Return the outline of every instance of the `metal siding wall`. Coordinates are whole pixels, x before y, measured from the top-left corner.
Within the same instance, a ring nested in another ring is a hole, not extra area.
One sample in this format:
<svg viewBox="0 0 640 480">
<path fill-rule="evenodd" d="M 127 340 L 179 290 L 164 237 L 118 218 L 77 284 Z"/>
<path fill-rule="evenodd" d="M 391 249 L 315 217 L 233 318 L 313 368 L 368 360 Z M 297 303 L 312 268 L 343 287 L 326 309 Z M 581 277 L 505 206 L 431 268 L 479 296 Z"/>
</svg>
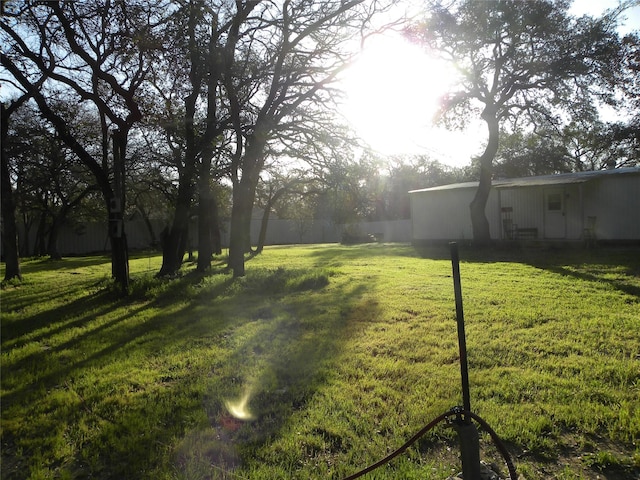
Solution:
<svg viewBox="0 0 640 480">
<path fill-rule="evenodd" d="M 502 221 L 500 209 L 500 194 L 495 188 L 491 188 L 485 211 L 485 213 L 489 222 L 490 230 L 490 238 L 495 239 L 500 239 L 502 234 Z"/>
<path fill-rule="evenodd" d="M 501 189 L 501 207 L 513 207 L 512 215 L 513 223 L 520 228 L 538 228 L 538 238 L 542 238 L 544 233 L 544 220 L 543 209 L 544 205 L 543 192 L 541 188 L 534 187 L 524 188 Z"/>
<path fill-rule="evenodd" d="M 412 234 L 413 240 L 452 240 L 473 239 L 473 234 L 469 206 L 475 195 L 476 188 L 459 188 L 461 189 L 439 190 L 414 193 L 410 195 L 412 223 L 413 230 Z M 492 188 L 490 192 L 485 211 L 489 225 L 491 238 L 500 238 L 502 225 L 501 221 L 498 191 Z"/>
<path fill-rule="evenodd" d="M 412 208 L 413 234 L 413 240 L 435 240 L 472 239 L 472 231 L 469 210 L 469 205 L 475 194 L 475 188 L 465 188 L 463 189 L 439 190 L 423 192 L 417 192 L 410 195 Z"/>
<path fill-rule="evenodd" d="M 565 240 L 581 240 L 587 216 L 596 216 L 596 236 L 604 240 L 640 240 L 640 175 L 616 175 L 598 178 L 581 183 L 548 185 L 526 186 L 512 188 L 492 189 L 486 211 L 490 223 L 491 237 L 495 239 L 503 238 L 501 207 L 513 207 L 512 220 L 520 228 L 538 228 L 538 239 L 545 239 L 545 212 L 544 195 L 545 189 L 564 189 Z M 416 192 L 410 195 L 411 202 L 414 240 L 431 240 L 472 238 L 472 231 L 468 211 L 468 206 L 475 192 L 474 188 Z"/>
<path fill-rule="evenodd" d="M 104 251 L 110 248 L 107 236 L 107 228 L 105 224 L 85 224 L 80 233 L 73 229 L 65 226 L 61 227 L 58 239 L 58 250 L 61 255 L 78 254 L 84 254 L 92 252 Z M 33 251 L 35 242 L 35 227 L 29 231 L 28 245 L 29 245 L 28 255 L 33 255 Z M 24 228 L 19 224 L 18 229 L 19 242 L 21 249 L 24 244 Z"/>
<path fill-rule="evenodd" d="M 565 186 L 565 206 L 566 228 L 566 238 L 570 240 L 578 240 L 582 239 L 585 222 L 580 201 L 580 190 L 584 186 L 580 184 L 569 184 Z"/>
<path fill-rule="evenodd" d="M 640 240 L 640 176 L 632 175 L 613 178 L 604 178 L 588 183 L 585 193 L 589 198 L 589 202 L 585 202 L 585 216 L 593 215 L 597 216 L 596 225 L 596 237 L 603 240 Z"/>
<path fill-rule="evenodd" d="M 411 219 L 390 221 L 368 222 L 359 222 L 354 225 L 336 225 L 326 221 L 312 221 L 303 228 L 302 237 L 300 224 L 294 220 L 282 219 L 271 219 L 268 224 L 265 245 L 328 243 L 341 242 L 343 231 L 348 228 L 353 228 L 363 234 L 383 234 L 383 242 L 411 242 Z M 253 244 L 257 243 L 261 223 L 261 219 L 253 219 L 251 226 L 251 236 Z"/>
<path fill-rule="evenodd" d="M 588 216 L 596 216 L 596 236 L 603 240 L 640 240 L 640 177 L 632 175 L 598 179 L 579 184 L 566 184 L 557 188 L 564 188 L 565 198 L 566 240 L 581 240 Z M 538 228 L 539 238 L 544 238 L 544 188 L 554 187 L 523 187 L 519 188 L 501 190 L 500 194 L 502 207 L 513 206 L 513 221 L 521 228 L 534 227 Z"/>
</svg>

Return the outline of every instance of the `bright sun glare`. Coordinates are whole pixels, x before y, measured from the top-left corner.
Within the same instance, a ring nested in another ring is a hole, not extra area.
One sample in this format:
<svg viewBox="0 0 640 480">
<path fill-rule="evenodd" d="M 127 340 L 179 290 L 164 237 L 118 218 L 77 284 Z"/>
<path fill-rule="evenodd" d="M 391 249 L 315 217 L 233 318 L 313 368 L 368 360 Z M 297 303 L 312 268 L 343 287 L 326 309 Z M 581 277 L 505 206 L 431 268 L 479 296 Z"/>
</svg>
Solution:
<svg viewBox="0 0 640 480">
<path fill-rule="evenodd" d="M 478 125 L 471 126 L 471 132 L 450 132 L 441 127 L 435 127 L 432 123 L 434 115 L 437 111 L 439 98 L 456 83 L 454 73 L 446 64 L 431 58 L 418 46 L 410 43 L 398 35 L 387 34 L 370 37 L 358 61 L 349 69 L 345 81 L 347 98 L 343 111 L 347 119 L 358 133 L 372 148 L 385 155 L 423 153 L 450 165 L 466 165 L 482 146 L 484 130 L 478 131 Z"/>
</svg>

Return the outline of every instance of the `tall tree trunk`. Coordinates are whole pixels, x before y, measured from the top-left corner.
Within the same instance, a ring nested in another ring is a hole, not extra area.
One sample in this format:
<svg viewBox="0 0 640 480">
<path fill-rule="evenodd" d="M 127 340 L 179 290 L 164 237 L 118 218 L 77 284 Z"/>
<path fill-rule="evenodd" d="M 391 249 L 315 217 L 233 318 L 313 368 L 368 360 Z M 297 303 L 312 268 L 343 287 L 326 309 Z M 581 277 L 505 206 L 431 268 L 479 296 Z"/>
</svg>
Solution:
<svg viewBox="0 0 640 480">
<path fill-rule="evenodd" d="M 472 227 L 474 245 L 483 246 L 490 244 L 491 240 L 489 223 L 485 211 L 491 187 L 492 173 L 492 164 L 498 149 L 499 133 L 499 123 L 496 114 L 496 110 L 488 105 L 483 112 L 482 117 L 487 124 L 489 133 L 488 143 L 484 151 L 479 160 L 480 164 L 480 175 L 478 188 L 474 197 L 470 205 L 470 212 Z"/>
<path fill-rule="evenodd" d="M 191 204 L 194 193 L 194 183 L 196 175 L 196 153 L 193 123 L 195 108 L 196 95 L 192 94 L 186 99 L 187 111 L 185 123 L 186 150 L 184 160 L 184 169 L 181 168 L 174 216 L 171 227 L 167 234 L 163 236 L 163 263 L 157 276 L 174 276 L 181 267 L 187 247 L 189 232 L 189 220 L 191 212 Z"/>
<path fill-rule="evenodd" d="M 212 214 L 211 210 L 213 193 L 211 187 L 211 157 L 208 155 L 202 159 L 200 174 L 198 182 L 199 197 L 198 214 L 198 253 L 197 270 L 203 272 L 211 268 L 211 258 L 213 253 L 212 236 Z"/>
<path fill-rule="evenodd" d="M 189 208 L 188 204 L 181 203 L 176 205 L 175 215 L 171 226 L 163 237 L 162 241 L 163 261 L 160 271 L 157 276 L 171 276 L 176 274 L 182 265 L 186 248 L 188 237 L 188 228 Z"/>
<path fill-rule="evenodd" d="M 112 256 L 112 274 L 115 282 L 119 284 L 123 295 L 128 295 L 129 281 L 128 248 L 124 222 L 125 198 L 125 157 L 128 132 L 123 130 L 118 130 L 113 133 L 114 190 L 114 196 L 109 199 L 110 229 Z"/>
<path fill-rule="evenodd" d="M 49 235 L 47 245 L 47 253 L 52 260 L 58 260 L 62 258 L 59 252 L 58 247 L 58 240 L 60 228 L 62 220 L 59 216 L 54 216 L 53 222 L 49 231 Z"/>
<path fill-rule="evenodd" d="M 218 203 L 214 195 L 212 195 L 211 202 L 211 214 L 212 218 L 211 227 L 212 247 L 214 255 L 222 255 L 222 242 L 220 228 L 220 223 L 219 210 Z"/>
<path fill-rule="evenodd" d="M 128 245 L 125 231 L 124 230 L 124 217 L 121 211 L 111 210 L 109 217 L 109 233 L 111 249 L 112 263 L 112 276 L 117 284 L 119 284 L 122 294 L 127 296 L 129 284 Z"/>
<path fill-rule="evenodd" d="M 3 221 L 2 242 L 4 257 L 6 264 L 4 280 L 7 281 L 16 278 L 22 280 L 19 258 L 17 227 L 15 213 L 15 205 L 13 197 L 13 192 L 10 179 L 8 155 L 6 153 L 6 139 L 8 136 L 8 121 L 4 105 L 2 104 L 1 120 L 2 124 L 1 138 L 2 138 L 1 152 L 0 193 L 1 209 Z"/>
<path fill-rule="evenodd" d="M 264 165 L 265 158 L 264 153 L 267 141 L 267 135 L 268 127 L 264 125 L 255 131 L 247 142 L 244 156 L 241 163 L 242 167 L 242 177 L 234 179 L 232 198 L 232 210 L 230 232 L 229 259 L 228 265 L 233 271 L 234 277 L 245 276 L 244 254 L 251 251 L 250 231 L 252 211 L 255 199 L 255 195 L 260 173 Z"/>
<path fill-rule="evenodd" d="M 128 247 L 126 235 L 122 234 L 121 236 L 111 236 L 110 239 L 112 254 L 112 265 L 116 266 L 116 269 L 114 279 L 119 285 L 123 295 L 127 295 L 128 291 L 129 281 Z"/>
<path fill-rule="evenodd" d="M 176 274 L 182 265 L 187 246 L 189 221 L 192 197 L 193 193 L 192 183 L 193 177 L 193 168 L 187 168 L 183 173 L 179 183 L 174 217 L 171 226 L 163 236 L 162 240 L 163 262 L 160 270 L 157 275 L 160 276 L 172 276 Z"/>
<path fill-rule="evenodd" d="M 245 275 L 244 255 L 251 251 L 251 245 L 250 232 L 252 212 L 255 198 L 255 192 L 257 184 L 257 175 L 254 180 L 252 175 L 248 172 L 242 178 L 238 184 L 234 185 L 232 199 L 233 197 L 230 231 L 229 258 L 229 266 L 233 271 L 234 277 L 240 277 Z"/>
<path fill-rule="evenodd" d="M 163 242 L 163 263 L 157 276 L 171 276 L 176 274 L 182 264 L 187 245 L 190 210 L 194 192 L 194 183 L 197 172 L 197 157 L 198 153 L 195 124 L 196 118 L 196 106 L 201 90 L 201 84 L 204 72 L 201 61 L 195 35 L 196 26 L 198 21 L 198 5 L 190 2 L 187 30 L 190 58 L 191 63 L 189 75 L 192 90 L 184 99 L 185 116 L 183 125 L 185 142 L 184 166 L 179 173 L 179 182 L 175 213 L 171 227 Z"/>
</svg>

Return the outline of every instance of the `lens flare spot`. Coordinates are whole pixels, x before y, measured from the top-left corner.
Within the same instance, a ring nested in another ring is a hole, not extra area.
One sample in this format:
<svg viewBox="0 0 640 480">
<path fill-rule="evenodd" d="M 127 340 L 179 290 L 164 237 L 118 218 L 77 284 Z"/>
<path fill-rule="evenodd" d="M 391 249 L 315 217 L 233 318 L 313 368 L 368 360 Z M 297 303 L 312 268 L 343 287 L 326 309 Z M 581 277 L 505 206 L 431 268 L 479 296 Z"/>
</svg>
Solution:
<svg viewBox="0 0 640 480">
<path fill-rule="evenodd" d="M 249 410 L 248 405 L 251 396 L 251 392 L 247 391 L 240 399 L 235 401 L 229 400 L 225 400 L 225 406 L 229 413 L 234 417 L 240 420 L 247 421 L 251 420 L 255 418 L 251 411 Z"/>
</svg>

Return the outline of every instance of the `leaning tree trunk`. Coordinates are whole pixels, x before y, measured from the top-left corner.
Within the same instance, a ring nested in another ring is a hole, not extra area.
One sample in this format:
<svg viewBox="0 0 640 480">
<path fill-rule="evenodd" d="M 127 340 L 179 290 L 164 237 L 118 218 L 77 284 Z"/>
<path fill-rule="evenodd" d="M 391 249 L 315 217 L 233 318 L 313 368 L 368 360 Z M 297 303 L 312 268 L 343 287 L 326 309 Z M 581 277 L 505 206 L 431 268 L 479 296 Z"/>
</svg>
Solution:
<svg viewBox="0 0 640 480">
<path fill-rule="evenodd" d="M 271 205 L 268 203 L 265 209 L 261 221 L 261 225 L 257 245 L 254 251 L 257 255 L 258 254 L 262 253 L 266 239 L 266 236 L 271 209 Z"/>
<path fill-rule="evenodd" d="M 229 256 L 228 265 L 233 271 L 234 277 L 240 277 L 245 275 L 244 254 L 251 251 L 250 227 L 252 211 L 255 199 L 255 195 L 260 173 L 264 165 L 264 152 L 267 137 L 262 130 L 254 134 L 248 142 L 242 164 L 242 175 L 240 179 L 234 182 L 232 197 L 232 212 L 230 230 Z"/>
<path fill-rule="evenodd" d="M 88 167 L 95 176 L 102 192 L 109 210 L 109 227 L 112 249 L 112 271 L 116 282 L 121 284 L 123 293 L 128 291 L 128 262 L 128 255 L 126 239 L 115 239 L 111 233 L 112 226 L 111 219 L 115 223 L 123 219 L 122 213 L 113 213 L 111 208 L 114 194 L 104 163 L 101 168 L 93 157 L 80 144 L 70 131 L 66 122 L 50 108 L 42 95 L 38 85 L 32 84 L 12 62 L 3 56 L 2 65 L 8 69 L 29 95 L 35 100 L 42 115 L 53 124 L 60 138 L 78 157 L 82 163 Z M 123 129 L 114 133 L 114 161 L 114 178 L 121 182 L 121 189 L 120 193 L 124 199 L 124 160 L 128 130 L 133 122 L 140 120 L 141 115 L 132 98 L 133 92 L 129 92 L 128 105 L 134 104 L 135 108 L 128 116 Z M 120 205 L 124 208 L 124 200 Z M 117 159 L 120 164 L 115 164 Z M 99 108 L 103 114 L 105 112 Z"/>
<path fill-rule="evenodd" d="M 480 173 L 479 184 L 474 197 L 470 205 L 470 212 L 473 235 L 473 241 L 475 246 L 485 246 L 489 244 L 491 240 L 489 223 L 485 211 L 491 187 L 492 171 L 492 164 L 498 149 L 499 133 L 499 125 L 495 110 L 495 108 L 486 107 L 482 114 L 482 118 L 486 121 L 488 127 L 489 135 L 488 142 L 484 152 L 479 159 L 480 163 Z"/>
<path fill-rule="evenodd" d="M 155 248 L 158 243 L 157 237 L 150 218 L 145 209 L 140 205 L 136 205 L 137 209 L 141 216 L 144 222 L 146 228 L 149 235 L 150 241 L 150 245 Z"/>
<path fill-rule="evenodd" d="M 82 200 L 91 192 L 97 189 L 97 186 L 89 186 L 72 201 L 63 205 L 57 214 L 53 216 L 53 220 L 49 232 L 49 236 L 47 246 L 47 252 L 51 259 L 58 260 L 62 258 L 58 248 L 58 240 L 61 227 L 66 223 L 70 212 L 76 207 L 81 204 Z"/>
<path fill-rule="evenodd" d="M 263 250 L 265 244 L 267 231 L 268 227 L 268 223 L 270 218 L 270 214 L 273 206 L 280 197 L 286 192 L 286 188 L 281 188 L 274 194 L 267 201 L 261 222 L 261 225 L 259 234 L 258 241 L 255 251 L 256 254 L 260 254 Z"/>
</svg>

